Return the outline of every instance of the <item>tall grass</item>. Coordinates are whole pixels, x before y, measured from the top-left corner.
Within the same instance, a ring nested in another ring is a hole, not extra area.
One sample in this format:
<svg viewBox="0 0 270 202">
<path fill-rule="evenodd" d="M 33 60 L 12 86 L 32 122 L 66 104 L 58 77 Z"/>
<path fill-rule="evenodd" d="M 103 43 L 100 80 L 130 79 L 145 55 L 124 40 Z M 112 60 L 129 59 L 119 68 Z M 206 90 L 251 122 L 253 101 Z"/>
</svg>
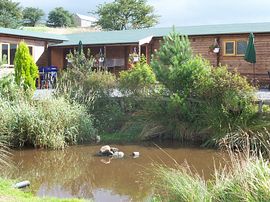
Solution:
<svg viewBox="0 0 270 202">
<path fill-rule="evenodd" d="M 230 153 L 231 160 L 229 166 L 225 167 L 216 168 L 212 179 L 207 181 L 197 173 L 192 172 L 189 166 L 177 165 L 177 168 L 170 168 L 162 166 L 155 166 L 154 169 L 156 183 L 156 192 L 158 197 L 154 197 L 156 202 L 157 198 L 161 201 L 173 201 L 196 202 L 232 201 L 237 202 L 244 201 L 248 202 L 261 201 L 270 201 L 270 169 L 269 162 L 265 160 L 260 156 L 238 155 Z"/>
<path fill-rule="evenodd" d="M 0 135 L 6 138 L 10 145 L 16 147 L 29 146 L 58 149 L 63 148 L 68 145 L 77 143 L 79 141 L 83 141 L 90 140 L 96 132 L 93 127 L 91 118 L 83 107 L 75 103 L 71 104 L 62 98 L 36 102 L 32 102 L 24 100 L 16 101 L 8 101 L 0 97 Z"/>
<path fill-rule="evenodd" d="M 1 136 L 0 139 L 0 171 L 3 172 L 6 168 L 11 166 L 11 162 L 10 158 L 11 154 L 10 155 L 9 149 L 6 144 L 6 142 Z"/>
</svg>

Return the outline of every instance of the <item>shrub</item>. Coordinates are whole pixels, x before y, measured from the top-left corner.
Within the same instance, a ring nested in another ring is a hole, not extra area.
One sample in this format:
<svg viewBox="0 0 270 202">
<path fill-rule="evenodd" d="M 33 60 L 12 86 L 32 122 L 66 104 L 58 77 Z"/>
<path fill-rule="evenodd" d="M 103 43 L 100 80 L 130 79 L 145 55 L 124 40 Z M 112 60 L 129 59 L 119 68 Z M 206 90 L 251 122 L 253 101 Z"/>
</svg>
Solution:
<svg viewBox="0 0 270 202">
<path fill-rule="evenodd" d="M 152 69 L 147 63 L 145 59 L 146 58 L 142 58 L 140 62 L 136 63 L 132 68 L 127 71 L 122 71 L 120 74 L 119 85 L 120 83 L 120 89 L 125 92 L 130 93 L 137 95 L 143 95 L 148 94 L 148 93 L 151 88 L 156 82 L 156 78 L 154 73 Z"/>
<path fill-rule="evenodd" d="M 28 88 L 35 89 L 36 79 L 38 76 L 38 68 L 35 63 L 31 55 L 30 54 L 29 49 L 26 43 L 22 42 L 21 41 L 16 51 L 14 62 L 15 70 L 15 80 L 18 85 L 22 85 L 26 90 Z"/>
<path fill-rule="evenodd" d="M 91 139 L 95 133 L 92 124 L 92 120 L 83 107 L 75 103 L 70 104 L 62 98 L 55 99 L 36 102 L 32 102 L 24 100 L 14 101 L 8 101 L 0 97 L 0 135 L 6 138 L 11 145 L 15 147 L 21 147 L 27 145 L 38 147 L 59 149 L 71 144 L 75 144 L 79 141 L 86 141 Z"/>
<path fill-rule="evenodd" d="M 214 140 L 216 142 L 228 132 L 237 128 L 247 126 L 251 121 L 255 114 L 254 99 L 254 90 L 243 77 L 235 73 L 229 72 L 226 67 L 221 67 L 213 68 L 209 63 L 200 56 L 192 56 L 191 49 L 187 37 L 179 36 L 176 32 L 172 32 L 170 35 L 164 38 L 164 42 L 161 47 L 153 57 L 152 66 L 161 85 L 165 86 L 165 90 L 160 94 L 155 94 L 150 102 L 145 106 L 140 114 L 142 119 L 147 121 L 143 132 L 145 136 L 168 134 L 188 140 L 194 140 L 204 141 Z"/>
<path fill-rule="evenodd" d="M 117 84 L 115 75 L 112 74 L 106 71 L 93 71 L 90 69 L 84 71 L 85 68 L 81 68 L 84 70 L 78 69 L 69 69 L 62 74 L 57 88 L 58 95 L 65 97 L 72 102 L 77 102 L 84 105 L 87 108 L 87 112 L 93 116 L 94 120 L 94 126 L 100 131 L 113 131 L 117 128 L 119 128 L 122 122 L 124 113 L 123 113 L 119 99 L 117 97 L 118 95 L 116 90 Z M 116 95 L 113 94 L 116 92 Z"/>
</svg>

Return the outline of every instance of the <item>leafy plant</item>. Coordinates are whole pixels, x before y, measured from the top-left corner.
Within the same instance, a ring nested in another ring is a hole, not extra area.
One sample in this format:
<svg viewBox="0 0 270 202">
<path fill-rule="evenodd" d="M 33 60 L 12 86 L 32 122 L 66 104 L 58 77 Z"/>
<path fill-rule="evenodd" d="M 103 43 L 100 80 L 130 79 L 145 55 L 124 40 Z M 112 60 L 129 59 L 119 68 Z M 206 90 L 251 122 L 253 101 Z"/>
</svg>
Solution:
<svg viewBox="0 0 270 202">
<path fill-rule="evenodd" d="M 145 59 L 146 58 L 141 58 L 141 60 L 137 63 L 130 69 L 129 70 L 120 72 L 120 78 L 119 80 L 120 88 L 125 92 L 131 93 L 136 95 L 141 94 L 141 95 L 148 94 L 148 92 L 152 86 L 156 83 L 156 78 L 154 73 L 152 69 L 147 63 Z"/>
<path fill-rule="evenodd" d="M 110 30 L 115 30 L 136 29 L 150 27 L 154 26 L 158 21 L 158 16 L 154 14 L 154 8 L 151 6 L 146 4 L 146 0 L 116 0 L 110 3 L 106 3 L 98 6 L 96 11 L 94 13 L 98 15 L 99 18 L 96 25 L 100 25 L 103 29 Z"/>
<path fill-rule="evenodd" d="M 36 25 L 41 19 L 45 14 L 43 10 L 38 8 L 29 7 L 25 7 L 27 8 L 24 8 L 23 13 L 23 17 L 24 25 L 28 26 L 32 26 L 32 27 L 36 26 Z"/>
<path fill-rule="evenodd" d="M 19 27 L 21 23 L 20 23 L 22 16 L 22 9 L 19 2 L 14 2 L 10 0 L 1 0 L 0 3 L 0 25 L 1 27 L 10 28 L 15 28 Z"/>
<path fill-rule="evenodd" d="M 35 63 L 34 60 L 30 54 L 29 49 L 26 43 L 24 42 L 20 42 L 20 43 L 17 50 L 16 51 L 14 62 L 15 70 L 15 80 L 18 85 L 24 87 L 24 89 L 30 88 L 31 89 L 35 89 L 36 79 L 38 76 L 38 68 Z"/>
<path fill-rule="evenodd" d="M 73 16 L 70 12 L 66 10 L 62 7 L 58 7 L 49 12 L 48 17 L 47 24 L 48 26 L 57 27 L 70 27 L 74 26 L 74 20 Z"/>
</svg>

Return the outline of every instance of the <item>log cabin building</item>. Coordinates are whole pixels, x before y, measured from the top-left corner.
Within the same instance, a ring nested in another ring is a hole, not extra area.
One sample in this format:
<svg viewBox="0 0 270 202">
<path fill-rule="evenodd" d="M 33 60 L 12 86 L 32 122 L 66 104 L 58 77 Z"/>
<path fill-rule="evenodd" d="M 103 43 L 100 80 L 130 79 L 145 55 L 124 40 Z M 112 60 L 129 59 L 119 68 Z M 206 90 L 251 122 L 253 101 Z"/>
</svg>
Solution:
<svg viewBox="0 0 270 202">
<path fill-rule="evenodd" d="M 62 35 L 53 35 L 45 33 L 36 33 L 25 31 L 0 28 L 0 54 L 2 58 L 4 54 L 7 54 L 9 59 L 8 65 L 12 65 L 13 52 L 17 43 L 21 40 L 25 40 L 32 49 L 35 60 L 39 66 L 45 66 L 52 65 L 62 69 L 66 67 L 68 62 L 66 58 L 67 54 L 71 51 L 78 48 L 79 41 L 82 41 L 85 53 L 89 48 L 92 55 L 96 56 L 101 54 L 104 55 L 104 60 L 103 65 L 113 72 L 118 72 L 129 68 L 129 58 L 132 53 L 144 54 L 149 62 L 153 53 L 158 50 L 164 36 L 168 35 L 172 30 L 172 28 L 153 28 L 132 30 L 120 31 L 111 31 L 93 32 Z M 246 23 L 242 24 L 233 24 L 211 25 L 174 27 L 179 34 L 188 35 L 194 55 L 198 54 L 210 61 L 213 66 L 226 65 L 229 70 L 236 70 L 241 74 L 248 77 L 252 77 L 253 73 L 252 65 L 244 60 L 244 56 L 246 48 L 249 33 L 253 32 L 255 36 L 255 44 L 257 57 L 256 70 L 256 77 L 260 82 L 269 84 L 269 80 L 268 71 L 270 71 L 270 23 Z"/>
</svg>

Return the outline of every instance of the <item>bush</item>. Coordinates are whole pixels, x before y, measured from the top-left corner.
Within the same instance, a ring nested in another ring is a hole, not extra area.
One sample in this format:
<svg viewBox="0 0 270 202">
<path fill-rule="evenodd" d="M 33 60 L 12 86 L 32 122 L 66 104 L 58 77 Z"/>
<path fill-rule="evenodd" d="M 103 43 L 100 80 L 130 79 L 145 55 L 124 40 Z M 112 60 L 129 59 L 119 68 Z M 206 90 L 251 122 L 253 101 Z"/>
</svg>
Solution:
<svg viewBox="0 0 270 202">
<path fill-rule="evenodd" d="M 26 43 L 22 42 L 21 41 L 16 51 L 14 62 L 15 70 L 15 80 L 17 84 L 24 87 L 24 89 L 31 88 L 31 89 L 35 89 L 36 81 L 37 76 L 38 78 L 38 68 L 35 63 L 34 60 L 30 54 L 29 49 Z"/>
<path fill-rule="evenodd" d="M 79 69 L 72 69 L 72 68 L 62 73 L 57 89 L 58 95 L 65 97 L 72 102 L 77 102 L 83 105 L 87 108 L 87 112 L 93 116 L 94 120 L 94 125 L 100 132 L 107 131 L 114 131 L 117 129 L 121 128 L 122 123 L 124 118 L 124 113 L 122 109 L 120 100 L 118 98 L 117 83 L 115 75 L 112 74 L 106 71 L 92 71 L 91 69 L 85 70 L 85 68 Z"/>
<path fill-rule="evenodd" d="M 226 133 L 239 127 L 246 127 L 251 121 L 255 114 L 254 99 L 254 90 L 248 83 L 246 79 L 235 73 L 229 72 L 226 67 L 221 67 L 213 68 L 209 63 L 201 57 L 192 55 L 190 46 L 187 37 L 179 36 L 176 32 L 172 32 L 170 35 L 164 38 L 164 42 L 158 52 L 153 56 L 152 66 L 161 85 L 166 87 L 160 94 L 155 94 L 152 99 L 142 110 L 140 119 L 147 120 L 143 133 L 144 136 L 162 135 L 167 134 L 187 140 L 197 140 L 205 142 L 214 140 L 215 144 L 221 138 L 226 135 Z"/>
<path fill-rule="evenodd" d="M 132 68 L 127 71 L 122 71 L 120 74 L 119 85 L 120 83 L 120 88 L 123 92 L 127 92 L 128 94 L 141 95 L 147 95 L 152 86 L 156 83 L 156 78 L 154 73 L 152 69 L 147 63 L 145 59 L 146 58 L 142 58 L 140 62 L 136 63 Z"/>
<path fill-rule="evenodd" d="M 6 138 L 9 143 L 14 147 L 31 146 L 37 147 L 58 149 L 63 148 L 68 145 L 77 143 L 79 141 L 84 141 L 91 140 L 95 132 L 92 125 L 92 120 L 83 107 L 75 103 L 71 104 L 61 98 L 36 102 L 32 102 L 24 100 L 14 101 L 10 101 L 0 98 L 0 135 Z"/>
</svg>

